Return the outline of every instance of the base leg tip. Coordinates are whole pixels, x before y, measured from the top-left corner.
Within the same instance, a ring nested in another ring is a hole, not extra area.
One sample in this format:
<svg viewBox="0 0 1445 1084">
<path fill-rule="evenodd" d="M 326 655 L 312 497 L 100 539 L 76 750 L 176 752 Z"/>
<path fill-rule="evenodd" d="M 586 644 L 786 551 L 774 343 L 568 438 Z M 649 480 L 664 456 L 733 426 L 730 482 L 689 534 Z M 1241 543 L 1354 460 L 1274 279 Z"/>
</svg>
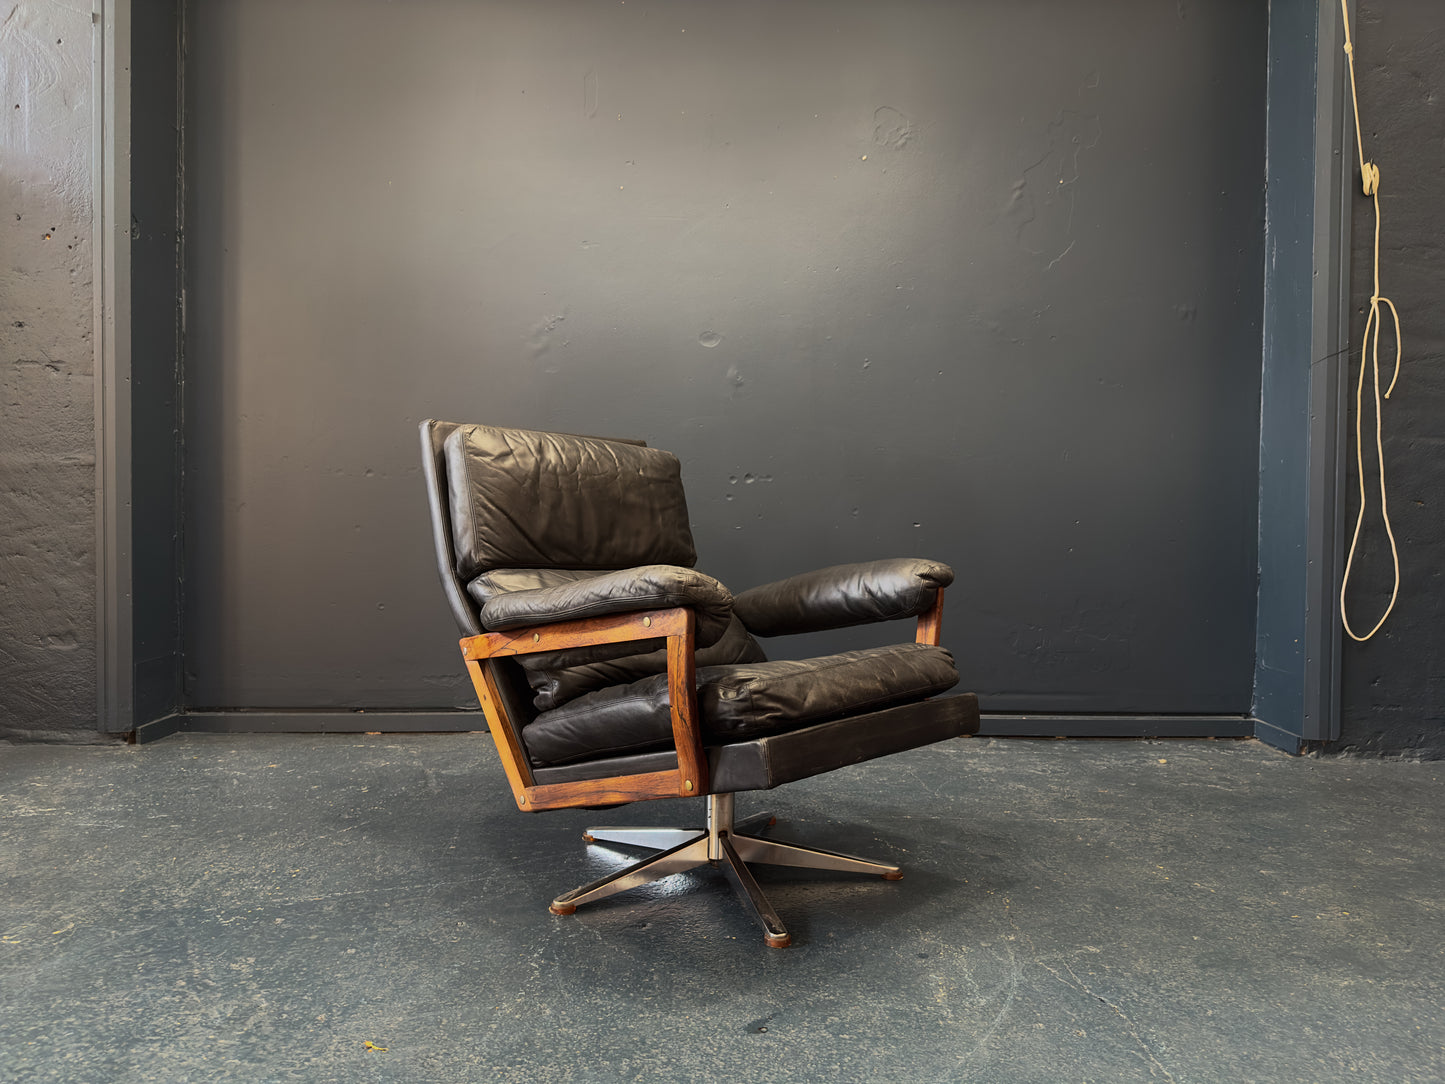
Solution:
<svg viewBox="0 0 1445 1084">
<path fill-rule="evenodd" d="M 582 834 L 582 838 L 584 842 L 590 844 L 596 841 L 595 840 L 594 836 L 589 833 L 584 831 Z"/>
<path fill-rule="evenodd" d="M 768 947 L 777 948 L 783 948 L 791 946 L 791 936 L 787 932 L 780 935 L 770 934 L 765 934 L 765 943 Z"/>
<path fill-rule="evenodd" d="M 574 914 L 577 910 L 576 905 L 572 904 L 554 902 L 549 905 L 549 910 L 552 914 L 559 915 L 567 915 Z"/>
<path fill-rule="evenodd" d="M 903 877 L 903 872 L 901 869 L 888 872 L 881 875 L 883 879 L 891 881 L 901 880 Z"/>
</svg>

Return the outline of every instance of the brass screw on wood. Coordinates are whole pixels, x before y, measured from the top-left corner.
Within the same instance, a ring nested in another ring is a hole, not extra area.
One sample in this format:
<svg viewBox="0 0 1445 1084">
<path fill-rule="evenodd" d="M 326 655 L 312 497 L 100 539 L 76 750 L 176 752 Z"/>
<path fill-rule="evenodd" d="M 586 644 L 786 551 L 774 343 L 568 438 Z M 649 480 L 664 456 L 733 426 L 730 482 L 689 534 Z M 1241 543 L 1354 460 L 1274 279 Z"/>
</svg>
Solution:
<svg viewBox="0 0 1445 1084">
<path fill-rule="evenodd" d="M 651 617 L 644 617 L 643 621 L 644 627 L 651 627 Z"/>
</svg>

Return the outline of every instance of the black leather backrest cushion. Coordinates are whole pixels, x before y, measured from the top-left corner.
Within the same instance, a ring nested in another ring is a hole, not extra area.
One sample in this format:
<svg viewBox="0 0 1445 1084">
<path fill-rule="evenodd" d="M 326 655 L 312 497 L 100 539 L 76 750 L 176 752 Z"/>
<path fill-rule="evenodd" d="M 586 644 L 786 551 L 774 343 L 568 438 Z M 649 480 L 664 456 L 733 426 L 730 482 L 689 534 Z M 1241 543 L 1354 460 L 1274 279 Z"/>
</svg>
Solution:
<svg viewBox="0 0 1445 1084">
<path fill-rule="evenodd" d="M 695 565 L 696 557 L 677 458 L 661 450 L 605 440 L 472 424 L 458 427 L 445 441 L 452 533 L 458 572 L 465 581 L 494 568 L 618 569 L 650 564 Z"/>
</svg>

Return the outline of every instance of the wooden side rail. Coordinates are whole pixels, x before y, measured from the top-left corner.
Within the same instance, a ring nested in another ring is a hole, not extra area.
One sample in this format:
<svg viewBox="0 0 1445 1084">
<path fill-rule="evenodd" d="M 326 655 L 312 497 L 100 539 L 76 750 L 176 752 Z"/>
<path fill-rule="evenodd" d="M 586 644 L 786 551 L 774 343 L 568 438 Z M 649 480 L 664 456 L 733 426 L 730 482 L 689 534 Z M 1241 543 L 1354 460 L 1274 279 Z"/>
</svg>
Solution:
<svg viewBox="0 0 1445 1084">
<path fill-rule="evenodd" d="M 464 637 L 459 645 L 520 809 L 535 810 L 601 805 L 679 796 L 695 796 L 709 793 L 706 761 L 698 723 L 695 680 L 695 619 L 692 609 L 680 608 L 628 613 Z M 679 769 L 540 786 L 535 783 L 515 725 L 508 715 L 488 660 L 495 658 L 657 638 L 666 638 L 671 719 Z"/>
<path fill-rule="evenodd" d="M 941 587 L 937 592 L 934 605 L 927 611 L 919 615 L 915 643 L 937 646 L 941 643 L 941 634 L 944 598 L 944 591 Z"/>
</svg>

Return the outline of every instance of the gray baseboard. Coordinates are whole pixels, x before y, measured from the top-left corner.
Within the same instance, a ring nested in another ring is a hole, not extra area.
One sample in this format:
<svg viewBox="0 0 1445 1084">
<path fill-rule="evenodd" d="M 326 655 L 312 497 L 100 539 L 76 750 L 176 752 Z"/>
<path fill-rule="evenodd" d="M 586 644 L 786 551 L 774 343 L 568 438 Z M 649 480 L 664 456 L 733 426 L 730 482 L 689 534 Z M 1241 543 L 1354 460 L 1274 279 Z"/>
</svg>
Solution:
<svg viewBox="0 0 1445 1084">
<path fill-rule="evenodd" d="M 138 744 L 147 744 L 175 734 L 185 729 L 185 715 L 178 713 L 173 713 L 137 726 L 128 736 L 131 743 Z"/>
<path fill-rule="evenodd" d="M 139 745 L 177 733 L 358 733 L 476 732 L 489 729 L 481 711 L 455 710 L 321 710 L 265 710 L 199 711 L 170 715 L 136 728 L 133 738 Z M 1012 714 L 989 713 L 983 714 L 980 736 L 1057 738 L 1224 737 L 1250 737 L 1256 735 L 1256 721 L 1246 716 L 1194 715 Z"/>
<path fill-rule="evenodd" d="M 263 710 L 199 711 L 172 715 L 136 728 L 133 740 L 139 745 L 177 733 L 219 733 L 242 734 L 287 733 L 406 733 L 487 731 L 488 727 L 481 711 L 451 710 L 320 710 Z"/>
<path fill-rule="evenodd" d="M 1292 733 L 1260 719 L 1254 719 L 1254 735 L 1263 742 L 1290 755 L 1297 756 L 1312 752 L 1316 752 L 1326 747 L 1325 742 L 1304 740 L 1298 733 Z"/>
<path fill-rule="evenodd" d="M 1248 716 L 1225 715 L 1165 715 L 1043 714 L 983 713 L 978 736 L 1001 737 L 1073 738 L 1160 738 L 1252 737 L 1255 733 L 1255 721 Z"/>
</svg>

